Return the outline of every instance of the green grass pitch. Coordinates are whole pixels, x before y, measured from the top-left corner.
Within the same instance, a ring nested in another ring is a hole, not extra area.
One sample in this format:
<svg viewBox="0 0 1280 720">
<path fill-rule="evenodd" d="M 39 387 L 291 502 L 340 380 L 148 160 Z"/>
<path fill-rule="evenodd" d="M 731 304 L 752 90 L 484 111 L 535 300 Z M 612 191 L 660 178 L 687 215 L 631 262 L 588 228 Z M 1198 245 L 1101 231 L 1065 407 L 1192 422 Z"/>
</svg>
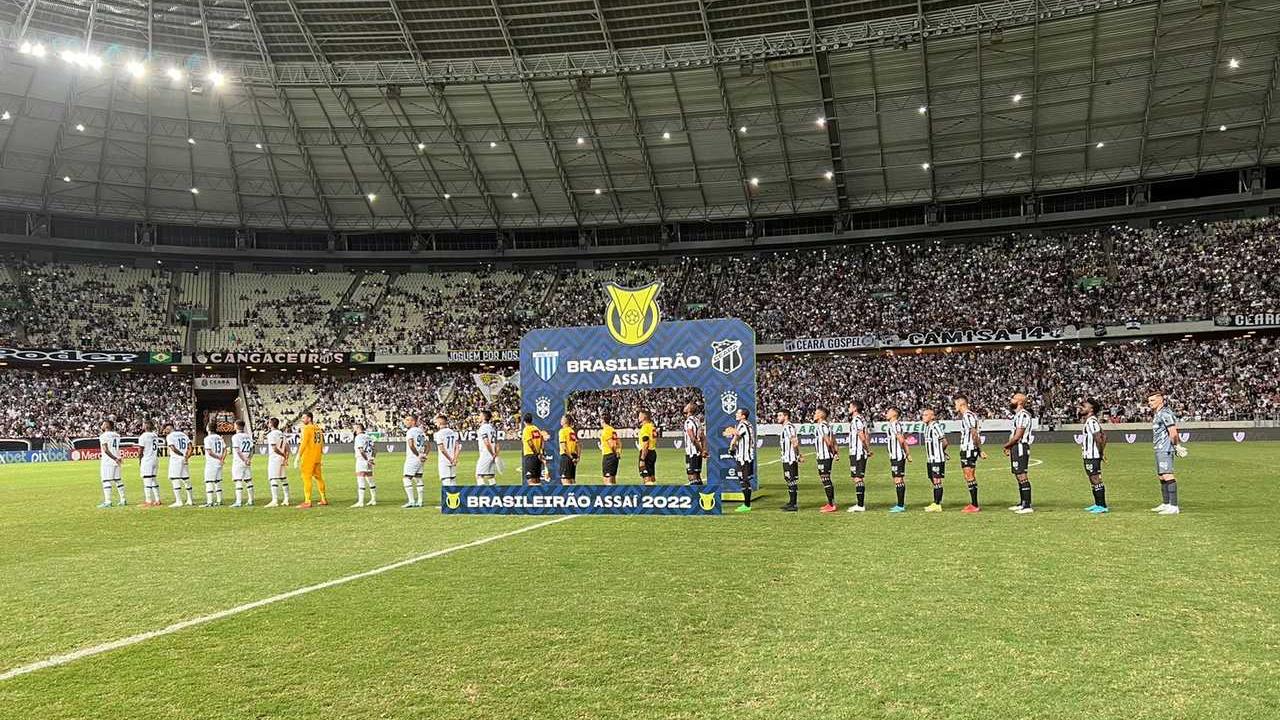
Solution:
<svg viewBox="0 0 1280 720">
<path fill-rule="evenodd" d="M 1016 488 L 1000 456 L 979 467 L 985 513 L 959 514 L 966 493 L 953 459 L 945 513 L 920 513 L 930 496 L 922 462 L 909 466 L 907 515 L 885 513 L 893 495 L 883 452 L 872 458 L 868 514 L 823 516 L 813 460 L 802 466 L 803 513 L 783 515 L 780 465 L 763 465 L 763 495 L 754 514 L 713 518 L 580 517 L 286 600 L 77 661 L 0 681 L 0 716 L 7 718 L 711 718 L 939 718 L 1062 719 L 1271 718 L 1280 716 L 1280 530 L 1275 513 L 1280 446 L 1264 443 L 1193 443 L 1191 457 L 1179 461 L 1182 517 L 1155 517 L 1146 510 L 1160 500 L 1148 446 L 1115 444 L 1105 469 L 1113 514 L 1096 518 L 1080 511 L 1091 500 L 1076 447 L 1037 445 L 1032 476 L 1039 513 L 1013 516 Z M 379 469 L 380 507 L 355 511 L 351 456 L 332 456 L 325 462 L 333 506 L 322 509 L 98 509 L 97 462 L 2 467 L 0 473 L 0 671 L 533 524 L 543 518 L 442 516 L 435 509 L 403 510 L 398 457 L 384 457 Z M 663 451 L 659 476 L 681 482 L 680 457 Z M 142 500 L 134 463 L 125 467 L 132 503 Z M 837 500 L 842 507 L 853 495 L 842 461 Z M 589 454 L 582 476 L 594 477 L 599 457 Z"/>
</svg>

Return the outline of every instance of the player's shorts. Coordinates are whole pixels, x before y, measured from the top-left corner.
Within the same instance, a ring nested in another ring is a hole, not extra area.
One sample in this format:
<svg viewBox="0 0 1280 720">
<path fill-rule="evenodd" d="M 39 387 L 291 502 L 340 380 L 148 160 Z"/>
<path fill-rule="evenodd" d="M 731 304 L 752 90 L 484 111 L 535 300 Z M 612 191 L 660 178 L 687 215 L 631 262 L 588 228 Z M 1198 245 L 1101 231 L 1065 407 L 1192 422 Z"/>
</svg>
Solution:
<svg viewBox="0 0 1280 720">
<path fill-rule="evenodd" d="M 1016 475 L 1027 473 L 1029 467 L 1030 453 L 1029 448 L 1022 444 L 1017 444 L 1011 449 L 1010 456 L 1010 463 L 1011 473 Z"/>
<path fill-rule="evenodd" d="M 168 475 L 169 479 L 181 479 L 185 480 L 190 478 L 189 469 L 186 463 L 177 463 L 179 464 L 170 463 L 168 467 Z"/>
<path fill-rule="evenodd" d="M 273 459 L 269 461 L 269 468 L 268 475 L 269 479 L 282 479 L 287 477 L 287 469 L 284 461 Z"/>
<path fill-rule="evenodd" d="M 930 480 L 942 480 L 945 476 L 945 462 L 938 463 L 926 463 L 927 475 Z"/>
<path fill-rule="evenodd" d="M 357 455 L 355 466 L 355 473 L 374 473 L 373 468 L 374 464 L 371 460 L 366 460 Z"/>
<path fill-rule="evenodd" d="M 1083 466 L 1086 474 L 1090 476 L 1100 475 L 1102 471 L 1102 458 L 1083 458 Z"/>
<path fill-rule="evenodd" d="M 140 464 L 140 476 L 144 478 L 153 478 L 157 476 L 158 472 L 158 461 L 154 458 L 149 459 L 151 460 L 143 459 Z"/>
<path fill-rule="evenodd" d="M 619 465 L 619 455 L 617 453 L 602 456 L 602 476 L 607 477 L 617 477 Z"/>
<path fill-rule="evenodd" d="M 686 474 L 691 475 L 700 475 L 702 471 L 703 459 L 699 453 L 694 455 L 686 455 Z"/>
<path fill-rule="evenodd" d="M 737 468 L 739 480 L 744 483 L 749 481 L 754 477 L 755 469 L 755 464 L 754 460 L 744 461 L 739 461 L 737 464 Z"/>
<path fill-rule="evenodd" d="M 1174 453 L 1170 452 L 1161 452 L 1157 451 L 1155 454 L 1155 461 L 1156 473 L 1159 475 L 1173 474 L 1175 472 Z"/>
<path fill-rule="evenodd" d="M 117 481 L 122 479 L 120 464 L 111 464 L 109 465 L 100 465 L 100 477 L 102 481 Z"/>
<path fill-rule="evenodd" d="M 475 473 L 477 476 L 490 477 L 497 475 L 497 463 L 495 457 L 482 455 L 477 461 Z"/>
<path fill-rule="evenodd" d="M 438 476 L 443 486 L 452 486 L 456 485 L 457 465 L 438 465 Z"/>
<path fill-rule="evenodd" d="M 570 454 L 561 454 L 559 460 L 559 469 L 560 477 L 565 479 L 576 480 L 576 463 Z"/>
<path fill-rule="evenodd" d="M 405 477 L 419 477 L 423 475 L 423 464 L 420 458 L 411 456 L 407 456 L 404 461 L 402 475 Z"/>
<path fill-rule="evenodd" d="M 975 468 L 980 458 L 980 451 L 976 449 L 969 451 L 961 451 L 960 455 L 961 467 L 964 468 Z"/>
<path fill-rule="evenodd" d="M 799 462 L 783 462 L 783 474 L 784 480 L 788 486 L 792 486 L 798 483 L 799 479 Z"/>
<path fill-rule="evenodd" d="M 654 477 L 656 474 L 656 451 L 651 451 L 640 461 L 640 469 L 642 477 Z"/>
<path fill-rule="evenodd" d="M 850 476 L 854 479 L 861 479 L 865 478 L 868 457 L 857 458 L 850 456 Z"/>
<path fill-rule="evenodd" d="M 252 479 L 252 466 L 234 463 L 231 476 L 233 481 L 246 481 Z"/>
<path fill-rule="evenodd" d="M 900 459 L 890 459 L 891 471 L 891 477 L 905 477 L 907 461 L 905 457 Z"/>
<path fill-rule="evenodd" d="M 832 473 L 833 458 L 817 458 L 816 463 L 819 476 L 828 476 Z"/>
<path fill-rule="evenodd" d="M 204 471 L 204 478 L 206 482 L 210 482 L 221 481 L 222 471 L 223 470 L 222 465 L 206 464 Z"/>
<path fill-rule="evenodd" d="M 522 455 L 522 461 L 523 479 L 529 483 L 540 483 L 542 478 L 542 459 L 537 455 Z"/>
</svg>

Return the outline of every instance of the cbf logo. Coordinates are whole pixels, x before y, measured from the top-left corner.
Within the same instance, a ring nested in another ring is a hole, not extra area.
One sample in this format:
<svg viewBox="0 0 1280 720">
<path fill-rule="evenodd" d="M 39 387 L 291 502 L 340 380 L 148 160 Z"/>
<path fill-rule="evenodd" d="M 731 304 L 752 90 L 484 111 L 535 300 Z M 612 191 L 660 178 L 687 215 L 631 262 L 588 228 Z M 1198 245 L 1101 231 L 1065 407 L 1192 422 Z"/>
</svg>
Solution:
<svg viewBox="0 0 1280 720">
<path fill-rule="evenodd" d="M 534 361 L 536 375 L 545 382 L 549 382 L 556 372 L 558 367 L 558 363 L 559 351 L 554 351 L 545 350 L 532 352 L 532 357 Z"/>
<path fill-rule="evenodd" d="M 733 415 L 738 408 L 738 395 L 733 390 L 727 390 L 721 394 L 720 399 L 721 407 L 724 413 L 728 415 Z"/>
<path fill-rule="evenodd" d="M 535 410 L 538 417 L 545 420 L 551 413 L 551 401 L 549 397 L 545 396 L 539 396 L 535 401 Z"/>
<path fill-rule="evenodd" d="M 655 299 L 662 286 L 660 281 L 640 288 L 625 288 L 613 283 L 606 284 L 606 291 L 609 299 L 605 312 L 605 325 L 612 337 L 618 342 L 625 345 L 638 345 L 647 341 L 655 332 L 660 321 L 660 311 Z"/>
<path fill-rule="evenodd" d="M 741 351 L 743 342 L 739 340 L 720 340 L 712 342 L 713 354 L 711 360 L 711 364 L 714 369 L 726 375 L 735 372 L 743 363 Z"/>
</svg>

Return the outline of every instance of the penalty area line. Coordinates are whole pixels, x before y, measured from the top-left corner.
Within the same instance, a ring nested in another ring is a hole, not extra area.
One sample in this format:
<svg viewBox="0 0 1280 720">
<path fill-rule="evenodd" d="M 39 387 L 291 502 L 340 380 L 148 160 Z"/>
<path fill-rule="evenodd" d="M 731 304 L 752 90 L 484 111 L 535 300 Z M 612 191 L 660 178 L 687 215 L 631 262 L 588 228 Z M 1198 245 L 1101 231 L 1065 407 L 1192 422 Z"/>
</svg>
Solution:
<svg viewBox="0 0 1280 720">
<path fill-rule="evenodd" d="M 0 682 L 45 669 L 69 664 L 76 661 L 134 645 L 171 634 L 311 593 L 382 574 L 425 561 L 508 538 L 571 519 L 576 515 L 564 515 L 506 532 L 416 556 L 365 571 L 310 585 L 215 612 L 183 620 L 162 628 L 79 649 L 13 668 L 0 673 Z"/>
</svg>

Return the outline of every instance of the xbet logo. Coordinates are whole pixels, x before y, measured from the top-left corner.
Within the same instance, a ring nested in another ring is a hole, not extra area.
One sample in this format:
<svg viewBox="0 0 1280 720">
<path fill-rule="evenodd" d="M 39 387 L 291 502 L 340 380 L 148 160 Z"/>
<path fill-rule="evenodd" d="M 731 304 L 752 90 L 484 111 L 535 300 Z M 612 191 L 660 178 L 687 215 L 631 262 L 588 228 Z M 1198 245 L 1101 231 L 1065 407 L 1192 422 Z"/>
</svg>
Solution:
<svg viewBox="0 0 1280 720">
<path fill-rule="evenodd" d="M 640 288 L 624 288 L 613 283 L 607 284 L 606 289 L 609 300 L 605 313 L 605 324 L 611 335 L 617 341 L 625 345 L 639 345 L 648 340 L 656 330 L 660 320 L 660 311 L 655 299 L 662 286 L 660 281 Z"/>
</svg>

